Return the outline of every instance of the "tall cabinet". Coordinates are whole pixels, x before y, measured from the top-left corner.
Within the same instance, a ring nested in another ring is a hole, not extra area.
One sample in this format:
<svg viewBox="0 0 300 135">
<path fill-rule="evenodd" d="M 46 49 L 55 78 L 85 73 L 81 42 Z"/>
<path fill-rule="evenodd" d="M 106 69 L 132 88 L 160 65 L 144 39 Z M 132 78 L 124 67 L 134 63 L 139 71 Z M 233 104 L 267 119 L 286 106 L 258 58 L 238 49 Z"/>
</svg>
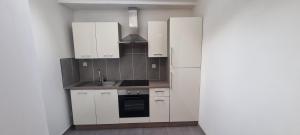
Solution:
<svg viewBox="0 0 300 135">
<path fill-rule="evenodd" d="M 201 55 L 202 31 L 202 18 L 198 17 L 173 17 L 169 19 L 169 43 L 170 65 L 170 115 L 170 122 L 194 121 L 198 121 L 200 88 L 200 77 Z"/>
</svg>

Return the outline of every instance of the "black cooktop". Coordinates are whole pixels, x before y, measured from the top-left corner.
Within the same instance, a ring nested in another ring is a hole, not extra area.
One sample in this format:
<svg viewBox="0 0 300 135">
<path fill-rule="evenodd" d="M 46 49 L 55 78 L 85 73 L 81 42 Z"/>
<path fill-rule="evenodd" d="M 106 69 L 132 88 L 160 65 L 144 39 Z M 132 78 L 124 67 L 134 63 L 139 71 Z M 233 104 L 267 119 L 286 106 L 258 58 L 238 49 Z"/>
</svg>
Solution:
<svg viewBox="0 0 300 135">
<path fill-rule="evenodd" d="M 122 81 L 121 85 L 119 86 L 149 86 L 149 80 L 126 80 Z"/>
</svg>

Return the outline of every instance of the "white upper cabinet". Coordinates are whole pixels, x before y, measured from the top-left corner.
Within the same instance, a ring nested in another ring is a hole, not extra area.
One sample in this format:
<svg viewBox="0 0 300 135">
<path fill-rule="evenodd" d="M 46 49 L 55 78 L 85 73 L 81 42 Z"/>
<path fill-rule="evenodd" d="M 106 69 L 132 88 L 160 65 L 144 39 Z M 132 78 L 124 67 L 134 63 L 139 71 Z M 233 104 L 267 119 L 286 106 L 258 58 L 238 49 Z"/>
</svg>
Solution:
<svg viewBox="0 0 300 135">
<path fill-rule="evenodd" d="M 118 99 L 118 95 L 117 90 L 100 90 L 96 92 L 95 101 L 97 117 L 97 124 L 114 124 L 119 123 L 119 118 Z"/>
<path fill-rule="evenodd" d="M 170 18 L 169 27 L 169 35 L 170 51 L 170 58 L 171 66 L 176 67 L 200 67 L 201 63 L 201 55 L 202 33 L 202 18 L 198 17 L 173 17 L 175 18 Z"/>
<path fill-rule="evenodd" d="M 101 58 L 119 58 L 119 26 L 118 22 L 97 22 L 96 25 L 96 29 L 97 47 L 98 57 Z"/>
<path fill-rule="evenodd" d="M 167 46 L 168 39 L 167 28 L 167 22 L 161 21 L 152 21 L 148 22 L 148 56 L 151 57 L 168 57 Z"/>
<path fill-rule="evenodd" d="M 96 28 L 95 23 L 74 23 L 72 24 L 73 30 L 73 36 L 74 44 L 75 58 L 80 59 L 96 58 L 97 56 L 96 43 L 96 39 L 95 35 L 96 33 L 95 26 Z"/>
<path fill-rule="evenodd" d="M 74 49 L 75 51 L 75 58 L 79 59 L 98 58 L 119 58 L 119 26 L 118 22 L 77 22 L 72 24 L 73 30 Z"/>
</svg>

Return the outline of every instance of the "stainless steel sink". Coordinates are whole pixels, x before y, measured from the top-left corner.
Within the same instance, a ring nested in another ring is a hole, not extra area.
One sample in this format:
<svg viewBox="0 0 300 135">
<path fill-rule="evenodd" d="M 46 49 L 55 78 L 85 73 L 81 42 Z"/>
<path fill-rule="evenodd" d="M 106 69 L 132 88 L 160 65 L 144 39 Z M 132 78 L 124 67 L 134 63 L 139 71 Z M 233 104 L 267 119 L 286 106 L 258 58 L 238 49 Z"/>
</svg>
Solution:
<svg viewBox="0 0 300 135">
<path fill-rule="evenodd" d="M 105 87 L 111 87 L 117 84 L 116 83 L 115 81 L 105 81 L 100 85 L 99 83 L 95 82 L 84 82 L 77 85 L 75 86 L 78 87 L 92 87 L 99 86 L 102 87 L 100 86 Z"/>
<path fill-rule="evenodd" d="M 106 81 L 102 83 L 102 86 L 113 86 L 117 83 L 114 81 Z"/>
</svg>

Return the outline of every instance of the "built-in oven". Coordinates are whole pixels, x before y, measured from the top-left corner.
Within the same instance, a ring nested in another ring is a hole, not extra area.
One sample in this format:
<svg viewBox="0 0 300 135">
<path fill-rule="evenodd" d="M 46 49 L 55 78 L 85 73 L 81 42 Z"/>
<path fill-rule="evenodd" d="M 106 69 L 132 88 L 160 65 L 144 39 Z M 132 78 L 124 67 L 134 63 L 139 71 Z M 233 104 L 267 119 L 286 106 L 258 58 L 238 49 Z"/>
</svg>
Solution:
<svg viewBox="0 0 300 135">
<path fill-rule="evenodd" d="M 140 117 L 149 117 L 149 89 L 127 89 L 125 90 L 118 90 L 118 94 L 119 110 L 119 114 L 120 118 Z"/>
</svg>

